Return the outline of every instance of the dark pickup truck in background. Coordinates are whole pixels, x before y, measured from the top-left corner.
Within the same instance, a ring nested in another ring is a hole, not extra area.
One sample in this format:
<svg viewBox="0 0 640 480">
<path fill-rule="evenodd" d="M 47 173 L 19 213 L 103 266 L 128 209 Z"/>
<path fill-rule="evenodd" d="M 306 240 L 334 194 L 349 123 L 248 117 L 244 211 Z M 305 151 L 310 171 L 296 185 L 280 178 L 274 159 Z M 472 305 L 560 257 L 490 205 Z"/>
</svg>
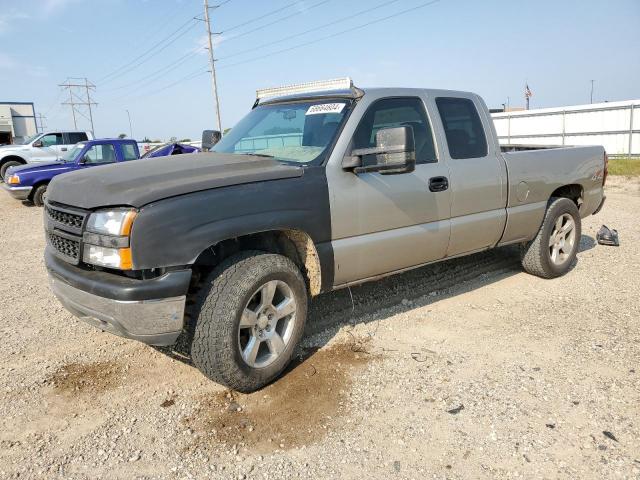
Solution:
<svg viewBox="0 0 640 480">
<path fill-rule="evenodd" d="M 548 279 L 568 272 L 575 258 L 581 236 L 581 218 L 596 213 L 604 203 L 603 187 L 608 171 L 603 147 L 573 147 L 502 152 L 487 108 L 478 94 L 430 89 L 359 89 L 345 79 L 258 91 L 255 107 L 209 152 L 151 164 L 144 160 L 61 176 L 51 183 L 45 217 L 47 242 L 45 257 L 53 292 L 72 313 L 101 329 L 153 345 L 173 345 L 179 338 L 188 344 L 193 362 L 207 377 L 240 391 L 253 391 L 270 382 L 285 369 L 304 331 L 309 297 L 435 262 L 508 244 L 520 244 L 525 271 Z"/>
</svg>

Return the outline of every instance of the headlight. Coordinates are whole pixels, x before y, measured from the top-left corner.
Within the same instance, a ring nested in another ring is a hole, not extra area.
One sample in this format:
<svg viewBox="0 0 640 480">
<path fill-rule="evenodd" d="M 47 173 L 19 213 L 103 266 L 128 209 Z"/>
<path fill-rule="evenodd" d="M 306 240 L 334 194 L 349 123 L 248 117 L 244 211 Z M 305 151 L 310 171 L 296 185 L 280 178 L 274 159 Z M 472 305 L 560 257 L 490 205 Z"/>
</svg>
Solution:
<svg viewBox="0 0 640 480">
<path fill-rule="evenodd" d="M 87 226 L 87 230 L 91 232 L 115 236 L 128 236 L 136 214 L 135 210 L 124 210 L 103 211 L 99 211 L 90 215 Z"/>
<path fill-rule="evenodd" d="M 132 266 L 132 258 L 130 246 L 130 238 L 131 228 L 137 212 L 129 209 L 117 209 L 119 210 L 99 211 L 91 214 L 87 223 L 87 230 L 83 235 L 84 248 L 83 253 L 83 261 L 90 264 L 123 270 L 130 270 Z"/>
<path fill-rule="evenodd" d="M 7 184 L 12 185 L 16 185 L 20 184 L 20 179 L 18 175 L 14 174 L 7 177 Z"/>
</svg>

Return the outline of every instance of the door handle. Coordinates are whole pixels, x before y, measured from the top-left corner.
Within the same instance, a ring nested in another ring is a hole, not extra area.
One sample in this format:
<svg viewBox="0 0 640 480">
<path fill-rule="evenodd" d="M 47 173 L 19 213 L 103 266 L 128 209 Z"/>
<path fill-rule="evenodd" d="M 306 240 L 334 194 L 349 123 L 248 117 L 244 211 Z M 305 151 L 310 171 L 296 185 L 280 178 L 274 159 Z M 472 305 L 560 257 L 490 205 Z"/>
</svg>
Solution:
<svg viewBox="0 0 640 480">
<path fill-rule="evenodd" d="M 66 147 L 63 147 L 62 146 L 61 151 L 65 151 L 66 153 L 67 149 Z"/>
<path fill-rule="evenodd" d="M 438 192 L 445 191 L 449 188 L 449 183 L 447 178 L 443 176 L 439 176 L 437 177 L 433 177 L 429 179 L 429 190 L 432 192 Z"/>
</svg>

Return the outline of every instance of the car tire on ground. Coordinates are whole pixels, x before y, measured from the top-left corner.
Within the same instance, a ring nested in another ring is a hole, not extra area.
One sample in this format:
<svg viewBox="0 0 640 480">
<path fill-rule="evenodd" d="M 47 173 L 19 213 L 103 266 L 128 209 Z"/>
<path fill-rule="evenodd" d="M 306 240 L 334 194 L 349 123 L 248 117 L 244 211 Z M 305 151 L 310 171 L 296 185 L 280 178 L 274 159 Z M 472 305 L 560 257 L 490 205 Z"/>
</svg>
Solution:
<svg viewBox="0 0 640 480">
<path fill-rule="evenodd" d="M 44 184 L 37 187 L 34 192 L 32 196 L 32 200 L 34 204 L 35 205 L 40 207 L 44 205 L 44 202 L 46 198 L 46 193 L 48 185 Z"/>
<path fill-rule="evenodd" d="M 9 160 L 0 166 L 0 181 L 4 181 L 5 175 L 7 170 L 11 167 L 22 165 L 22 163 L 18 161 L 14 160 Z"/>
<path fill-rule="evenodd" d="M 234 255 L 223 262 L 207 277 L 195 299 L 190 315 L 195 321 L 191 351 L 191 357 L 195 365 L 210 379 L 240 392 L 252 392 L 268 384 L 286 368 L 303 333 L 306 319 L 308 297 L 305 281 L 299 269 L 289 258 L 279 255 L 256 251 L 247 251 Z"/>
<path fill-rule="evenodd" d="M 574 202 L 567 198 L 551 198 L 543 222 L 535 238 L 531 241 L 521 246 L 521 259 L 523 267 L 528 273 L 544 278 L 554 278 L 565 274 L 570 268 L 576 256 L 581 236 L 581 220 L 578 208 Z"/>
</svg>

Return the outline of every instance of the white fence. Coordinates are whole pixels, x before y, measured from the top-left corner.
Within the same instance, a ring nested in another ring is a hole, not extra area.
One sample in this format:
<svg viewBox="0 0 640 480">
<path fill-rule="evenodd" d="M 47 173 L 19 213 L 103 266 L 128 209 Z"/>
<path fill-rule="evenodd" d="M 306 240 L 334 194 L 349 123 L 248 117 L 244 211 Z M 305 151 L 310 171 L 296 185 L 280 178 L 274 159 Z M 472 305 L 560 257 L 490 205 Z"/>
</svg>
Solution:
<svg viewBox="0 0 640 480">
<path fill-rule="evenodd" d="M 492 114 L 500 144 L 561 145 L 603 145 L 609 155 L 640 155 L 640 100 L 628 100 L 630 101 L 614 102 L 510 112 Z"/>
</svg>

